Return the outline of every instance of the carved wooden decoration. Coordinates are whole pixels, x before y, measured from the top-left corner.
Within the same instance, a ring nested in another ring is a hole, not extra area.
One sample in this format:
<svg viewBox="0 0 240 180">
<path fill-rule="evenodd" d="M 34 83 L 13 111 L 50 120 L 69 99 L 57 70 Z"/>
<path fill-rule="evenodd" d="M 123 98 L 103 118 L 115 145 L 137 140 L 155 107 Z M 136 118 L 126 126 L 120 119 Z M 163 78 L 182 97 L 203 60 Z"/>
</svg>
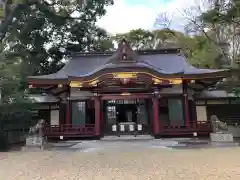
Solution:
<svg viewBox="0 0 240 180">
<path fill-rule="evenodd" d="M 137 56 L 136 52 L 133 51 L 128 42 L 124 39 L 118 44 L 118 47 L 116 51 L 112 56 L 109 61 L 114 63 L 129 62 L 136 62 L 137 60 Z"/>
</svg>

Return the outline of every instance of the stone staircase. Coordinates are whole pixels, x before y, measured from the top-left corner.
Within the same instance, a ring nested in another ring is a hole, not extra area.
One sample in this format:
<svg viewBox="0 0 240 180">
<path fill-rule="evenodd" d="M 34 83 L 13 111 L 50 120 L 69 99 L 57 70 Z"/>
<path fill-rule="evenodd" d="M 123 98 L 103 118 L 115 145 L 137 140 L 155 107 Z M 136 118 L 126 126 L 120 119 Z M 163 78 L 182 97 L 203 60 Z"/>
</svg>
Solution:
<svg viewBox="0 0 240 180">
<path fill-rule="evenodd" d="M 138 136 L 130 135 L 121 135 L 119 136 L 105 136 L 101 138 L 101 141 L 120 141 L 135 140 L 153 140 L 154 138 L 153 136 L 149 135 L 136 135 Z"/>
</svg>

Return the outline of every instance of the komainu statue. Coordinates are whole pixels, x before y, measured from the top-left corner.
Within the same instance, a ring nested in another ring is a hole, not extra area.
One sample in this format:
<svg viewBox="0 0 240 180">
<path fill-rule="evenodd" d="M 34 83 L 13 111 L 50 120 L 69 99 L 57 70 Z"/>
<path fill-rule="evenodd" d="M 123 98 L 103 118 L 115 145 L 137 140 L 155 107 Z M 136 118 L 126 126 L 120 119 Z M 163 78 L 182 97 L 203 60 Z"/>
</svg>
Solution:
<svg viewBox="0 0 240 180">
<path fill-rule="evenodd" d="M 38 121 L 37 124 L 31 127 L 30 126 L 29 133 L 31 135 L 38 135 L 42 137 L 43 135 L 43 129 L 45 122 L 46 121 L 42 119 Z"/>
<path fill-rule="evenodd" d="M 219 133 L 228 132 L 228 128 L 227 124 L 219 120 L 217 116 L 216 115 L 212 115 L 210 119 L 212 125 L 213 133 Z"/>
<path fill-rule="evenodd" d="M 42 119 L 38 121 L 36 125 L 35 125 L 30 128 L 28 136 L 26 138 L 26 145 L 25 147 L 31 148 L 36 147 L 42 149 L 44 149 L 46 146 L 46 141 L 44 137 L 43 130 L 45 122 L 46 121 Z"/>
</svg>

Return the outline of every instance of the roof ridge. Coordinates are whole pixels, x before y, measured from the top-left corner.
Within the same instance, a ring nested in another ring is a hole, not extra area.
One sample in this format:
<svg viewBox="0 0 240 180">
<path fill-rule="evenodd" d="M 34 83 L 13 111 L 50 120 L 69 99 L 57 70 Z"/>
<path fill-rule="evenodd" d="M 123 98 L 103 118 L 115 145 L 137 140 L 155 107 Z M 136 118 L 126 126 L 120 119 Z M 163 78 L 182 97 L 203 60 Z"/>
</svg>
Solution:
<svg viewBox="0 0 240 180">
<path fill-rule="evenodd" d="M 175 54 L 180 53 L 181 49 L 182 48 L 169 48 L 165 49 L 154 49 L 138 50 L 133 51 L 140 55 L 155 54 Z M 73 56 L 107 56 L 112 55 L 117 51 L 107 51 L 105 52 L 77 52 L 70 54 Z"/>
</svg>

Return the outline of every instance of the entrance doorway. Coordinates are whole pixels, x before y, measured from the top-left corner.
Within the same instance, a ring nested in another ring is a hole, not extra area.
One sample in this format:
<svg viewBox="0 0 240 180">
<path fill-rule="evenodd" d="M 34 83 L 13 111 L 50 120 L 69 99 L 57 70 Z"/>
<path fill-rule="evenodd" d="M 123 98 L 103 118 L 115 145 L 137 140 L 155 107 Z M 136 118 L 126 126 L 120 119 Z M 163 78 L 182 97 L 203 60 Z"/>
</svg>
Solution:
<svg viewBox="0 0 240 180">
<path fill-rule="evenodd" d="M 124 123 L 129 122 L 136 123 L 137 121 L 137 104 L 118 104 L 116 107 L 116 111 L 117 111 L 116 115 L 116 119 L 117 123 Z"/>
<path fill-rule="evenodd" d="M 161 121 L 161 125 L 164 126 L 184 126 L 185 122 L 184 120 L 183 109 L 183 103 L 182 99 L 178 98 L 161 98 L 159 101 L 159 118 Z"/>
<path fill-rule="evenodd" d="M 147 100 L 141 99 L 143 100 L 139 100 L 136 99 L 132 100 L 112 100 L 104 101 L 103 108 L 104 106 L 104 130 L 105 128 L 104 134 L 107 135 L 121 135 L 126 134 L 130 135 L 131 134 L 133 135 L 146 133 L 149 134 L 149 115 L 147 109 Z"/>
</svg>

